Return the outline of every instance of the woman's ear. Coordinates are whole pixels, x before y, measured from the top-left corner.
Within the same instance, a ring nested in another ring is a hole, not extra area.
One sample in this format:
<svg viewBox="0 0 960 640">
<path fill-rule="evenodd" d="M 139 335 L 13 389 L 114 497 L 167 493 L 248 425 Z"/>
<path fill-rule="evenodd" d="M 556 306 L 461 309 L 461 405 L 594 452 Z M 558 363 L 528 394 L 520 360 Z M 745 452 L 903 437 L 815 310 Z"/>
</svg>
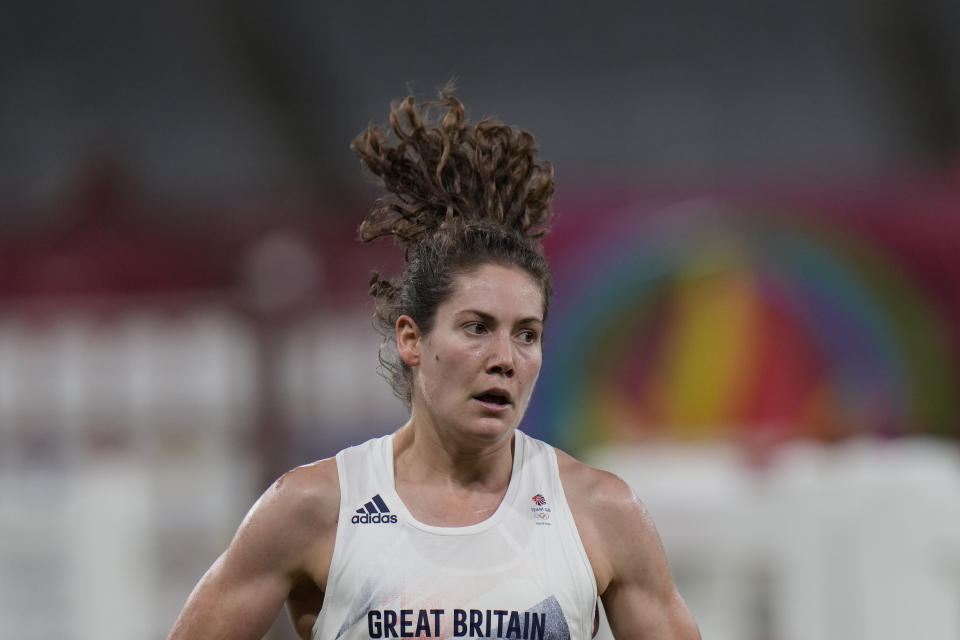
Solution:
<svg viewBox="0 0 960 640">
<path fill-rule="evenodd" d="M 406 315 L 401 315 L 396 322 L 395 329 L 396 333 L 398 354 L 402 361 L 410 367 L 417 366 L 420 361 L 420 332 L 418 327 L 412 318 Z"/>
</svg>

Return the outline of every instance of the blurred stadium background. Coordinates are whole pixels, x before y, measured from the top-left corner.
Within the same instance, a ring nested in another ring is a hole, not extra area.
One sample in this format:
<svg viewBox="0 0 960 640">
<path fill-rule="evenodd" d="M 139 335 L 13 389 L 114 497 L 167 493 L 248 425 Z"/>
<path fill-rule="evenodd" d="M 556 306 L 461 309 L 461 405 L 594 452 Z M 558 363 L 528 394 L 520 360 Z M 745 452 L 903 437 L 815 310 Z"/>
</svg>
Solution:
<svg viewBox="0 0 960 640">
<path fill-rule="evenodd" d="M 427 98 L 453 76 L 474 118 L 490 114 L 533 131 L 558 173 L 557 220 L 547 243 L 557 288 L 539 389 L 523 428 L 625 477 L 648 505 L 661 531 L 678 582 L 706 637 L 716 640 L 955 639 L 960 637 L 960 462 L 958 458 L 960 325 L 960 5 L 940 0 L 729 2 L 450 4 L 258 2 L 12 3 L 0 21 L 0 610 L 0 640 L 164 639 L 193 584 L 226 545 L 251 501 L 282 471 L 396 427 L 406 416 L 376 373 L 377 339 L 365 290 L 370 271 L 399 265 L 391 246 L 361 247 L 352 236 L 374 193 L 347 147 L 352 137 L 409 90 Z M 282 618 L 270 638 L 293 638 Z"/>
</svg>

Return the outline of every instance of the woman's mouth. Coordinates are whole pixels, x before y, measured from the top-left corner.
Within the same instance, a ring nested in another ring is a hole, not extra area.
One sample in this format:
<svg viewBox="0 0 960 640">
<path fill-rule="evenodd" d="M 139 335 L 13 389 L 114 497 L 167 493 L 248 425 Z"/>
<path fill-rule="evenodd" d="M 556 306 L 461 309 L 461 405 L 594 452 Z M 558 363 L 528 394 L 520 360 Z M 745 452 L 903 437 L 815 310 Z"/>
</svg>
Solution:
<svg viewBox="0 0 960 640">
<path fill-rule="evenodd" d="M 510 407 L 511 403 L 509 394 L 501 390 L 491 390 L 473 397 L 486 408 L 493 411 L 501 411 Z"/>
</svg>

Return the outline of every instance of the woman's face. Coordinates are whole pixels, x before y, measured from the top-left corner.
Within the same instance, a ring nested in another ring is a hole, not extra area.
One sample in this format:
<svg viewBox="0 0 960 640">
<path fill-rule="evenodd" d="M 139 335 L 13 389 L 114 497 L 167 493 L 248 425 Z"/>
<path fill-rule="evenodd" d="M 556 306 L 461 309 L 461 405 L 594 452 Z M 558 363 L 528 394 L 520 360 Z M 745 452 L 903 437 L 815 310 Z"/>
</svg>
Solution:
<svg viewBox="0 0 960 640">
<path fill-rule="evenodd" d="M 454 439 L 465 446 L 494 444 L 511 435 L 527 409 L 542 362 L 543 294 L 541 286 L 521 268 L 487 264 L 455 277 L 451 296 L 438 307 L 432 330 L 425 336 L 419 333 L 411 319 L 402 317 L 398 322 L 397 330 L 401 356 L 413 369 L 413 414 L 416 421 L 430 421 L 441 437 Z"/>
</svg>

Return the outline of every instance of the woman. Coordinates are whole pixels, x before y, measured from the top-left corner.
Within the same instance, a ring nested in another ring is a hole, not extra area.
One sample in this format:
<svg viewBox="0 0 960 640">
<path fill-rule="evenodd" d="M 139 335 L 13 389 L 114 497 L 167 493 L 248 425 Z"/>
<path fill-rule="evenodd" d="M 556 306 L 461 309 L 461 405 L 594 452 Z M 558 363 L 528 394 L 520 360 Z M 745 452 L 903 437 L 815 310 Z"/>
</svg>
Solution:
<svg viewBox="0 0 960 640">
<path fill-rule="evenodd" d="M 553 192 L 552 167 L 538 160 L 531 134 L 488 120 L 468 126 L 459 101 L 448 92 L 441 93 L 442 120 L 432 120 L 430 108 L 409 98 L 390 110 L 394 142 L 375 126 L 361 134 L 351 146 L 388 191 L 359 229 L 363 241 L 391 235 L 406 251 L 406 267 L 393 282 L 374 274 L 371 284 L 380 326 L 397 350 L 380 358 L 394 389 L 411 411 L 409 421 L 395 432 L 286 473 L 254 504 L 229 547 L 198 583 L 171 634 L 170 639 L 261 638 L 284 603 L 301 639 L 441 637 L 553 640 L 589 638 L 596 632 L 597 596 L 601 597 L 615 638 L 696 639 L 699 633 L 673 582 L 655 527 L 630 489 L 616 476 L 593 469 L 517 430 L 530 399 L 541 365 L 543 332 L 551 293 L 549 270 L 539 244 Z"/>
</svg>

